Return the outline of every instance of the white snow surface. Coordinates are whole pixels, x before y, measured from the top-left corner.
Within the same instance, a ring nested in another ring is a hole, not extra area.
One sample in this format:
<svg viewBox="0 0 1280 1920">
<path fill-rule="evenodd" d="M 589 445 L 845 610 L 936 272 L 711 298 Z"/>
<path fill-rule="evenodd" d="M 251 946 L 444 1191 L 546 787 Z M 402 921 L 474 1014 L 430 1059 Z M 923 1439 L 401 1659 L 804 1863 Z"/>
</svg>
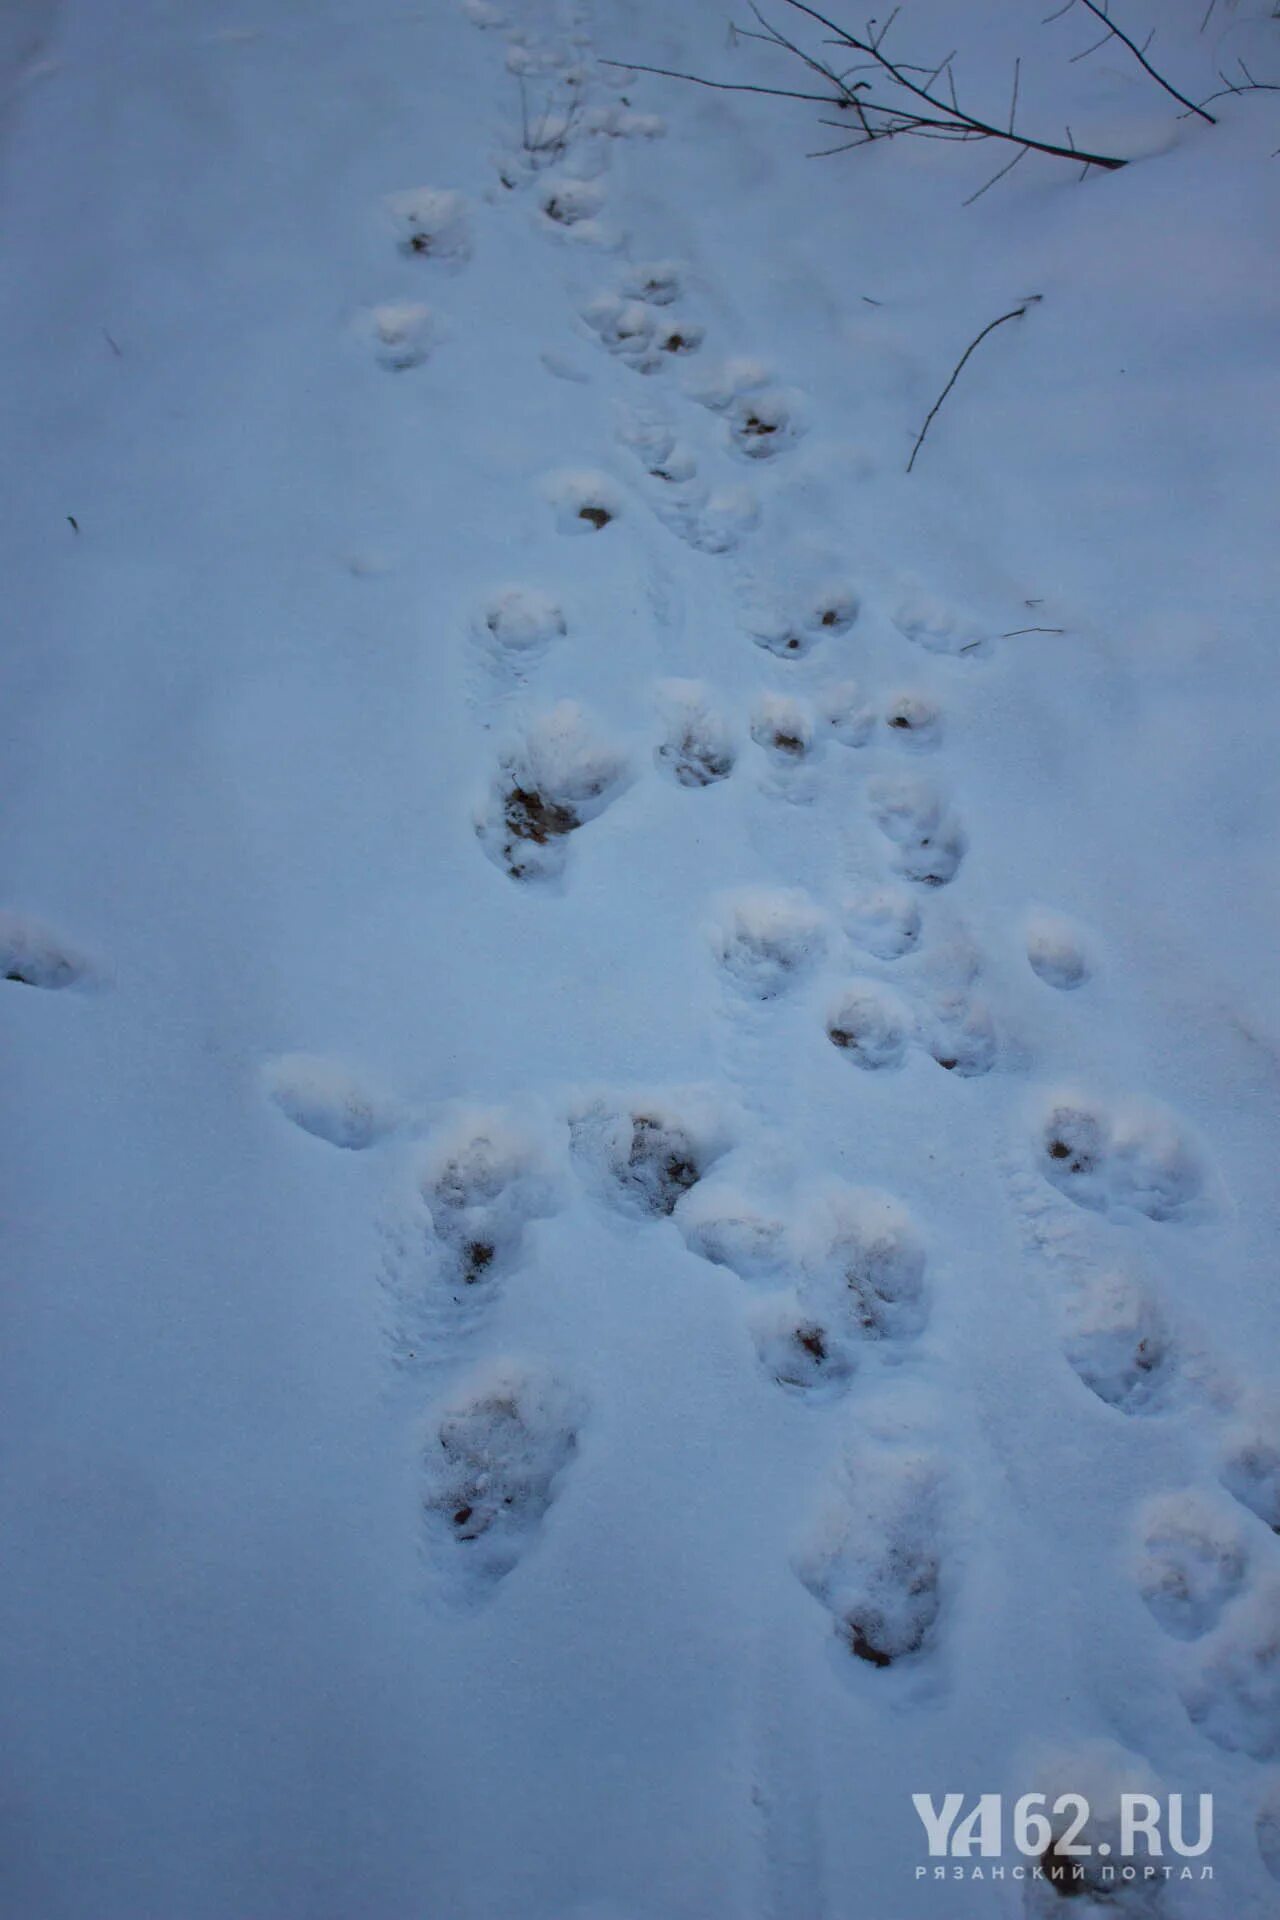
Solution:
<svg viewBox="0 0 1280 1920">
<path fill-rule="evenodd" d="M 0 20 L 1 341 L 7 459 L 0 992 L 5 1061 L 4 1920 L 959 1920 L 1056 1911 L 1043 1884 L 932 1880 L 912 1793 L 1091 1791 L 1096 1835 L 1128 1786 L 1216 1795 L 1215 1880 L 1119 1894 L 1104 1909 L 1190 1920 L 1264 1920 L 1280 1902 L 1280 1411 L 1275 1396 L 1280 1129 L 1278 562 L 1280 95 L 1229 94 L 1205 125 L 1150 80 L 1081 10 L 1049 26 L 1017 0 L 908 0 L 892 31 L 904 59 L 956 54 L 957 83 L 998 120 L 1019 58 L 1021 121 L 1134 159 L 1108 174 L 1033 155 L 976 200 L 1006 151 L 906 139 L 827 158 L 823 107 L 642 75 L 612 60 L 804 90 L 813 76 L 728 28 L 722 0 L 11 0 Z M 1240 67 L 1280 82 L 1280 23 L 1256 0 L 1113 0 L 1158 67 L 1199 98 Z M 1032 293 L 1041 298 L 976 349 L 906 474 L 917 430 L 968 342 Z"/>
</svg>

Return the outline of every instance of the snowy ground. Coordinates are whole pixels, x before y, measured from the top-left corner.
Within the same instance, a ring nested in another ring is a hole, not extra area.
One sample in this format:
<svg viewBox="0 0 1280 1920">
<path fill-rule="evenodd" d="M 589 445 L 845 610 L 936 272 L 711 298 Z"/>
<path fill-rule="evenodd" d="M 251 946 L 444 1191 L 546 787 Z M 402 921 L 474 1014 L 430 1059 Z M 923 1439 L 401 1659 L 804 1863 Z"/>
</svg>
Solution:
<svg viewBox="0 0 1280 1920">
<path fill-rule="evenodd" d="M 1118 45 L 1010 0 L 911 0 L 894 32 L 922 60 L 959 43 L 958 76 L 998 116 L 1021 55 L 1020 114 L 1136 162 L 1106 175 L 1035 157 L 967 207 L 1003 153 L 913 141 L 818 161 L 821 109 L 631 74 L 606 59 L 800 85 L 780 55 L 730 38 L 722 0 L 16 0 L 0 22 L 7 580 L 0 967 L 7 1078 L 4 1669 L 6 1920 L 904 1920 L 1054 1912 L 1044 1886 L 931 1882 L 912 1795 L 1083 1785 L 1216 1795 L 1215 1879 L 1112 1905 L 1173 1920 L 1252 1920 L 1280 1900 L 1280 1409 L 1275 1390 L 1280 1044 L 1275 527 L 1280 103 L 1266 92 L 1220 101 L 1217 127 L 1186 119 Z M 1234 60 L 1280 79 L 1280 25 L 1248 0 L 1125 0 L 1163 68 L 1200 96 Z M 1034 293 L 972 359 L 907 477 L 912 439 L 968 340 Z"/>
</svg>

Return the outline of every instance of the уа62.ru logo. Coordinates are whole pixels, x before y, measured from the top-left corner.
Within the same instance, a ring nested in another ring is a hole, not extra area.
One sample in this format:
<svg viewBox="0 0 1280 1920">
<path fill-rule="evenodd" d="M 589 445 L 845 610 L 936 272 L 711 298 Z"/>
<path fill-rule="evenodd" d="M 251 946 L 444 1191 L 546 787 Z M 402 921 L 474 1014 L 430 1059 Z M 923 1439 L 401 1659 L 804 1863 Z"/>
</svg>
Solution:
<svg viewBox="0 0 1280 1920">
<path fill-rule="evenodd" d="M 1213 1878 L 1211 1864 L 1192 1869 L 1186 1862 L 1205 1859 L 1213 1842 L 1213 1795 L 1200 1795 L 1193 1829 L 1182 1795 L 1120 1794 L 1107 1819 L 1095 1821 L 1086 1796 L 1067 1792 L 1052 1800 L 1043 1793 L 1022 1794 L 1008 1809 L 1001 1794 L 980 1794 L 966 1814 L 964 1794 L 948 1793 L 936 1804 L 930 1794 L 914 1793 L 912 1800 L 925 1831 L 931 1861 L 955 1865 L 916 1866 L 916 1878 L 1044 1878 L 1068 1889 L 1161 1878 Z M 1017 1864 L 962 1867 L 959 1862 L 1001 1862 L 1010 1848 L 1023 1858 Z"/>
</svg>

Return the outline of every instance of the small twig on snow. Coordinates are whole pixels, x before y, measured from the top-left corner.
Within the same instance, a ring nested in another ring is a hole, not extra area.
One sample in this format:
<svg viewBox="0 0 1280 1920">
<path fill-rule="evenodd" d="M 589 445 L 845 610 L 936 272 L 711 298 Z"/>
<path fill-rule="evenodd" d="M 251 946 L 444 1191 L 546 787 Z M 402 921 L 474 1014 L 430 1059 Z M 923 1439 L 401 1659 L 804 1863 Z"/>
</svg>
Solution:
<svg viewBox="0 0 1280 1920">
<path fill-rule="evenodd" d="M 969 345 L 964 352 L 939 396 L 930 409 L 914 445 L 906 470 L 908 474 L 912 471 L 918 454 L 933 421 L 954 386 L 963 368 L 976 349 L 986 337 L 1001 325 L 1011 320 L 1025 315 L 1030 305 L 1039 301 L 1043 297 L 1038 294 L 1027 297 L 1021 305 L 988 323 Z"/>
</svg>

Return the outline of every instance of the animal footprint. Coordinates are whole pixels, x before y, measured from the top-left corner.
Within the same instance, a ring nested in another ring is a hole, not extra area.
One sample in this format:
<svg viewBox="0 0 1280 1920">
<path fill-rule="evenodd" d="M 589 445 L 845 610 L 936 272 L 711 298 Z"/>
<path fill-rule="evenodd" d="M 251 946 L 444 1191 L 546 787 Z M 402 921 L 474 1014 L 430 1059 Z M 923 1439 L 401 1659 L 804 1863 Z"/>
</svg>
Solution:
<svg viewBox="0 0 1280 1920">
<path fill-rule="evenodd" d="M 920 780 L 883 777 L 872 783 L 869 794 L 874 821 L 896 850 L 893 863 L 900 875 L 922 885 L 942 886 L 954 879 L 964 856 L 967 841 L 956 819 L 933 787 Z"/>
<path fill-rule="evenodd" d="M 825 687 L 818 700 L 821 729 L 844 746 L 857 749 L 866 745 L 875 727 L 876 716 L 873 709 L 863 702 L 858 685 L 851 680 Z"/>
<path fill-rule="evenodd" d="M 606 350 L 641 371 L 651 371 L 660 364 L 654 344 L 656 322 L 653 310 L 642 301 L 625 301 L 612 296 L 601 296 L 584 309 L 583 318 L 600 339 Z"/>
<path fill-rule="evenodd" d="M 800 702 L 782 695 L 767 694 L 758 701 L 752 716 L 750 730 L 753 741 L 768 753 L 775 765 L 785 769 L 794 767 L 808 758 L 814 749 L 815 733 L 812 715 Z"/>
<path fill-rule="evenodd" d="M 885 1447 L 858 1453 L 846 1464 L 829 1510 L 795 1565 L 802 1582 L 833 1616 L 837 1635 L 852 1655 L 878 1670 L 923 1654 L 934 1640 L 941 1608 L 940 1541 L 942 1522 L 939 1473 L 933 1460 L 923 1452 Z"/>
<path fill-rule="evenodd" d="M 535 589 L 510 586 L 496 594 L 483 608 L 478 619 L 478 630 L 494 659 L 518 669 L 536 662 L 553 640 L 566 636 L 567 623 L 563 610 L 553 598 Z"/>
<path fill-rule="evenodd" d="M 1078 930 L 1064 917 L 1047 912 L 1036 912 L 1027 925 L 1027 958 L 1032 969 L 1045 984 L 1062 991 L 1074 990 L 1086 982 L 1092 971 L 1087 951 Z"/>
<path fill-rule="evenodd" d="M 662 307 L 672 304 L 678 297 L 682 289 L 682 271 L 677 263 L 670 261 L 660 261 L 640 264 L 630 268 L 622 281 L 622 291 L 626 297 Z"/>
<path fill-rule="evenodd" d="M 293 1053 L 271 1060 L 263 1071 L 263 1087 L 268 1097 L 297 1128 L 342 1149 L 363 1150 L 371 1147 L 396 1127 L 400 1116 L 390 1099 L 365 1084 L 338 1061 L 306 1053 Z"/>
<path fill-rule="evenodd" d="M 428 260 L 455 270 L 466 263 L 472 251 L 470 216 L 467 203 L 460 193 L 450 190 L 424 187 L 394 194 L 385 203 L 402 253 L 413 258 Z"/>
<path fill-rule="evenodd" d="M 0 973 L 7 982 L 56 991 L 84 984 L 92 977 L 89 963 L 63 944 L 53 932 L 37 921 L 9 913 L 0 913 Z"/>
<path fill-rule="evenodd" d="M 577 535 L 599 533 L 620 516 L 621 502 L 618 490 L 605 475 L 590 471 L 572 471 L 555 476 L 547 483 L 546 492 L 555 513 L 557 528 L 564 534 Z"/>
<path fill-rule="evenodd" d="M 1161 1312 L 1147 1285 L 1123 1268 L 1094 1270 L 1079 1269 L 1063 1303 L 1065 1356 L 1086 1387 L 1106 1403 L 1129 1415 L 1156 1408 L 1169 1385 L 1174 1366 L 1173 1349 Z"/>
<path fill-rule="evenodd" d="M 872 1191 L 839 1187 L 831 1190 L 811 1213 L 804 1263 L 814 1295 L 828 1299 L 852 1330 L 867 1339 L 902 1339 L 916 1334 L 924 1323 L 926 1254 L 907 1211 L 889 1196 Z"/>
<path fill-rule="evenodd" d="M 431 1230 L 442 1256 L 447 1281 L 469 1288 L 491 1281 L 518 1264 L 529 1223 L 554 1212 L 558 1204 L 557 1187 L 538 1134 L 497 1112 L 466 1112 L 431 1137 L 419 1171 L 419 1187 L 429 1213 Z"/>
<path fill-rule="evenodd" d="M 910 1028 L 910 1015 L 897 997 L 873 983 L 861 983 L 844 990 L 828 1012 L 826 1027 L 828 1038 L 856 1065 L 868 1071 L 899 1066 L 905 1057 Z"/>
<path fill-rule="evenodd" d="M 1221 1481 L 1235 1499 L 1256 1516 L 1275 1533 L 1280 1533 L 1280 1442 L 1274 1434 L 1261 1424 L 1237 1433 L 1230 1443 L 1221 1466 Z"/>
<path fill-rule="evenodd" d="M 601 738 L 577 704 L 563 701 L 531 725 L 523 741 L 503 754 L 487 806 L 476 821 L 476 832 L 488 856 L 515 880 L 549 880 L 559 877 L 565 865 L 568 837 L 604 811 L 624 784 L 629 770 L 624 755 Z"/>
<path fill-rule="evenodd" d="M 893 624 L 905 638 L 929 651 L 944 654 L 966 654 L 981 651 L 984 645 L 984 636 L 981 630 L 943 602 L 917 594 L 903 601 L 893 616 Z"/>
<path fill-rule="evenodd" d="M 755 643 L 780 658 L 795 660 L 804 657 L 824 636 L 844 634 L 854 624 L 859 612 L 859 599 L 850 587 L 834 583 L 814 595 L 808 603 L 796 608 L 785 608 L 768 599 L 759 599 L 746 613 L 747 629 Z"/>
<path fill-rule="evenodd" d="M 751 1315 L 750 1326 L 760 1363 L 768 1375 L 780 1385 L 810 1400 L 830 1398 L 844 1390 L 853 1374 L 854 1362 L 850 1350 L 828 1324 L 810 1314 L 793 1292 L 762 1303 Z"/>
<path fill-rule="evenodd" d="M 436 339 L 436 329 L 431 309 L 421 304 L 402 302 L 385 304 L 371 309 L 361 318 L 360 328 L 378 365 L 389 371 L 398 372 L 411 370 L 425 363 L 429 357 Z"/>
<path fill-rule="evenodd" d="M 1129 1206 L 1155 1220 L 1176 1219 L 1198 1194 L 1204 1181 L 1197 1157 L 1171 1117 L 1152 1108 L 1134 1105 L 1110 1115 L 1101 1105 L 1065 1097 L 1052 1103 L 1039 1131 L 1038 1161 L 1044 1177 L 1079 1205 L 1101 1211 L 1114 1204 Z"/>
<path fill-rule="evenodd" d="M 936 703 L 923 694 L 903 692 L 894 697 L 888 704 L 885 714 L 885 725 L 899 742 L 915 749 L 928 749 L 938 745 L 942 731 L 941 715 Z"/>
<path fill-rule="evenodd" d="M 1273 1576 L 1238 1599 L 1222 1625 L 1204 1645 L 1195 1670 L 1183 1687 L 1183 1700 L 1191 1719 L 1210 1740 L 1228 1752 L 1242 1752 L 1262 1761 L 1280 1754 L 1280 1580 Z"/>
<path fill-rule="evenodd" d="M 745 889 L 727 899 L 710 934 L 713 953 L 727 978 L 750 998 L 769 1001 L 791 988 L 813 968 L 826 946 L 825 918 L 808 896 L 796 889 Z"/>
<path fill-rule="evenodd" d="M 666 716 L 666 733 L 655 752 L 655 761 L 683 787 L 702 788 L 726 779 L 733 770 L 737 754 L 726 722 L 711 708 L 706 688 L 697 681 L 673 680 L 663 683 L 658 694 Z"/>
<path fill-rule="evenodd" d="M 546 179 L 538 193 L 538 207 L 542 223 L 548 229 L 562 232 L 579 241 L 601 245 L 615 245 L 616 238 L 598 220 L 606 199 L 603 188 L 595 181 L 566 177 Z"/>
<path fill-rule="evenodd" d="M 843 922 L 846 933 L 854 945 L 881 961 L 895 960 L 913 951 L 919 946 L 922 930 L 922 919 L 917 901 L 903 888 L 889 886 L 864 889 L 849 896 L 844 903 Z"/>
<path fill-rule="evenodd" d="M 924 1038 L 927 1049 L 940 1066 L 962 1078 L 981 1076 L 990 1071 L 995 1061 L 997 1050 L 996 1031 L 986 1004 L 962 991 L 954 991 L 942 997 L 924 1024 Z"/>
<path fill-rule="evenodd" d="M 754 461 L 770 459 L 795 443 L 805 431 L 794 397 L 779 390 L 760 388 L 736 397 L 726 410 L 729 444 L 742 456 Z"/>
<path fill-rule="evenodd" d="M 477 1379 L 439 1416 L 428 1436 L 424 1452 L 423 1504 L 429 1543 L 444 1571 L 456 1578 L 463 1594 L 480 1599 L 513 1571 L 534 1544 L 577 1450 L 581 1410 L 575 1399 L 551 1375 L 508 1361 Z"/>
<path fill-rule="evenodd" d="M 682 1198 L 693 1189 L 728 1146 L 716 1118 L 703 1102 L 647 1100 L 637 1106 L 617 1108 L 597 1100 L 570 1117 L 570 1136 L 574 1153 L 610 1203 L 623 1212 L 648 1218 L 666 1218 L 673 1214 Z"/>
<path fill-rule="evenodd" d="M 1197 1639 L 1216 1626 L 1227 1603 L 1240 1591 L 1246 1571 L 1246 1555 L 1237 1531 L 1208 1500 L 1193 1491 L 1161 1495 L 1147 1503 L 1141 1518 L 1136 1580 L 1141 1596 L 1164 1631 L 1183 1640 Z"/>
<path fill-rule="evenodd" d="M 689 1249 L 704 1260 L 727 1268 L 748 1282 L 775 1278 L 789 1263 L 787 1228 L 781 1219 L 762 1212 L 749 1197 L 733 1189 L 713 1184 L 693 1194 L 680 1206 L 677 1223 Z"/>
</svg>

